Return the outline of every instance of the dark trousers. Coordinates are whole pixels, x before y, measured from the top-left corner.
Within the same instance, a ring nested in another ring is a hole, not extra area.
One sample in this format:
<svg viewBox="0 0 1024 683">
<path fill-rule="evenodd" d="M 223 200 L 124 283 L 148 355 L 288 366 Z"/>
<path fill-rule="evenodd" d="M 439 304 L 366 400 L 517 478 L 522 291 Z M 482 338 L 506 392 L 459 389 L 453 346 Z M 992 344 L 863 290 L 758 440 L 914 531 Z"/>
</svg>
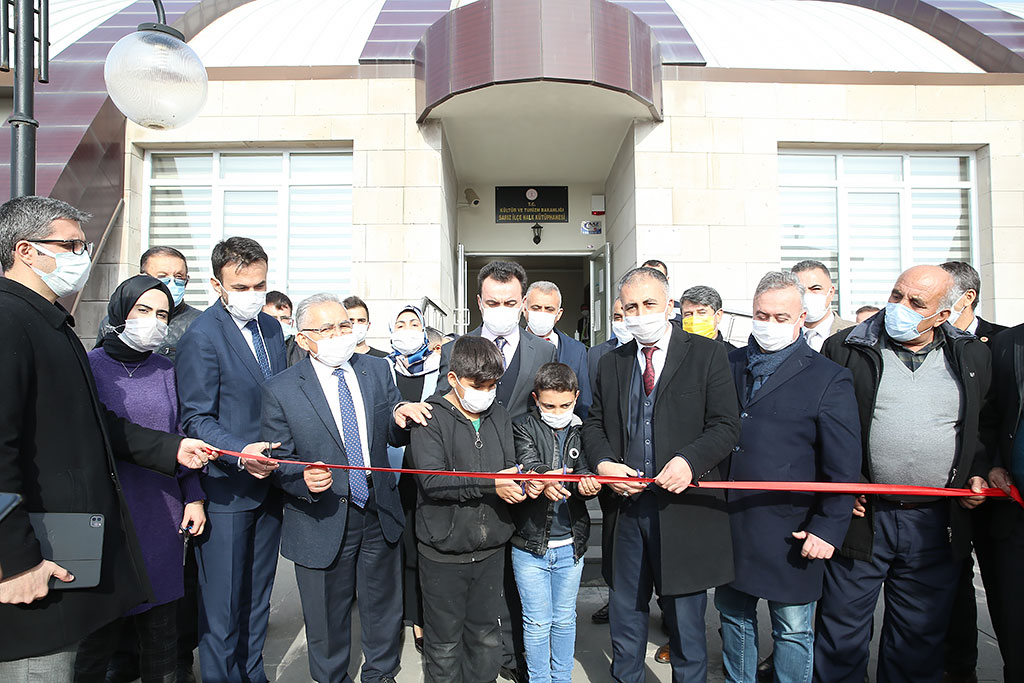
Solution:
<svg viewBox="0 0 1024 683">
<path fill-rule="evenodd" d="M 511 545 L 507 545 L 503 550 L 504 560 L 504 599 L 500 616 L 500 621 L 502 644 L 502 665 L 508 668 L 524 674 L 527 670 L 525 660 L 525 647 L 523 636 L 522 602 L 516 582 L 511 554 Z"/>
<path fill-rule="evenodd" d="M 193 665 L 193 653 L 199 645 L 199 618 L 198 571 L 194 541 L 190 546 L 185 556 L 184 573 L 184 595 L 177 603 L 178 642 L 177 646 L 179 669 L 191 669 Z"/>
<path fill-rule="evenodd" d="M 874 535 L 872 560 L 865 561 L 836 556 L 826 564 L 822 597 L 818 604 L 814 658 L 814 680 L 819 683 L 862 683 L 867 669 L 873 616 L 879 593 L 884 584 L 885 612 L 881 631 L 877 683 L 940 683 L 943 672 L 942 648 L 961 564 L 953 560 L 948 533 L 948 503 L 944 501 L 909 509 L 884 500 L 876 500 L 874 507 Z"/>
<path fill-rule="evenodd" d="M 127 621 L 131 624 L 137 634 L 140 651 L 140 674 L 143 683 L 175 683 L 177 676 L 176 623 L 177 603 L 174 602 L 154 607 L 140 614 L 116 620 L 99 629 L 81 641 L 75 663 L 75 683 L 103 683 L 106 679 L 108 663 L 122 641 L 122 636 Z"/>
<path fill-rule="evenodd" d="M 652 591 L 657 591 L 668 631 L 673 683 L 704 683 L 707 672 L 707 655 L 704 617 L 707 603 L 707 591 L 686 595 L 663 595 L 661 591 L 661 574 L 660 522 L 655 494 L 646 492 L 634 497 L 623 506 L 617 518 L 613 565 L 613 586 L 609 592 L 609 613 L 612 650 L 611 676 L 618 683 L 643 683 L 646 677 L 645 660 Z"/>
<path fill-rule="evenodd" d="M 974 584 L 974 561 L 970 555 L 962 562 L 950 615 L 949 624 L 944 643 L 944 670 L 953 674 L 966 675 L 975 672 L 978 659 L 978 637 L 977 622 L 978 612 Z M 980 510 L 971 514 L 977 514 Z"/>
<path fill-rule="evenodd" d="M 399 589 L 402 563 L 400 542 L 390 543 L 384 537 L 380 523 L 373 489 L 364 509 L 348 505 L 345 533 L 338 555 L 326 569 L 314 569 L 295 564 L 295 571 L 305 626 L 311 677 L 319 683 L 351 683 L 349 672 L 351 649 L 351 611 L 353 603 L 358 595 L 362 650 L 364 657 L 361 680 L 369 683 L 395 674 L 399 664 L 402 617 L 402 595 Z"/>
<path fill-rule="evenodd" d="M 402 539 L 403 563 L 403 574 L 402 583 L 404 599 L 403 604 L 404 621 L 408 625 L 423 626 L 423 600 L 419 582 L 418 569 L 418 552 L 416 546 L 415 523 L 416 490 L 414 481 L 411 476 L 407 475 L 399 479 L 398 487 L 405 515 L 405 528 Z"/>
<path fill-rule="evenodd" d="M 271 489 L 263 503 L 253 510 L 234 512 L 207 511 L 207 529 L 196 545 L 199 575 L 200 617 L 200 664 L 203 683 L 268 683 L 263 663 L 263 652 L 270 610 L 270 598 L 280 550 L 281 508 L 279 491 Z"/>
<path fill-rule="evenodd" d="M 505 559 L 503 549 L 481 561 L 457 564 L 437 562 L 420 555 L 419 560 L 420 577 L 424 600 L 424 655 L 426 680 L 431 683 L 488 683 L 496 680 L 501 666 L 502 650 L 499 616 L 505 602 L 503 594 Z"/>
<path fill-rule="evenodd" d="M 981 533 L 976 534 L 975 548 L 987 597 L 988 606 L 1003 660 L 1004 667 L 1003 682 L 1008 683 L 1024 683 L 1024 593 L 1021 589 L 1021 579 L 1024 574 L 1024 510 L 1012 502 L 990 501 L 980 507 L 988 507 L 989 523 Z"/>
</svg>

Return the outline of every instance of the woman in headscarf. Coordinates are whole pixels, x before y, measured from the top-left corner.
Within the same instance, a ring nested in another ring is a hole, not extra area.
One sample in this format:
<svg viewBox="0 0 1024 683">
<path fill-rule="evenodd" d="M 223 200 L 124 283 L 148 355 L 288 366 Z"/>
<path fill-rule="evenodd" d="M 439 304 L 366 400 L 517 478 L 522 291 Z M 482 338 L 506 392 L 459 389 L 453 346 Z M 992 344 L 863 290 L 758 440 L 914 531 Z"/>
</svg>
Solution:
<svg viewBox="0 0 1024 683">
<path fill-rule="evenodd" d="M 424 400 L 436 391 L 440 361 L 440 338 L 431 345 L 420 309 L 410 304 L 401 309 L 391 323 L 391 345 L 394 351 L 386 357 L 391 362 L 396 383 L 403 400 L 417 402 Z M 406 517 L 406 533 L 402 536 L 405 555 L 405 571 L 403 579 L 405 622 L 413 627 L 414 643 L 418 651 L 422 652 L 423 636 L 422 594 L 419 586 L 414 518 L 416 501 L 416 486 L 413 477 L 400 477 L 398 485 Z M 389 447 L 389 456 L 393 467 L 411 467 L 408 448 Z"/>
<path fill-rule="evenodd" d="M 203 493 L 198 472 L 181 468 L 174 479 L 126 462 L 117 462 L 118 474 L 142 552 L 154 599 L 130 611 L 126 616 L 81 641 L 75 668 L 75 683 L 104 682 L 108 663 L 119 643 L 126 618 L 132 621 L 139 638 L 142 683 L 174 683 L 177 678 L 177 645 L 176 602 L 184 595 L 183 562 L 184 544 L 203 532 L 206 521 Z M 119 284 L 108 303 L 108 327 L 88 356 L 101 402 L 111 411 L 142 426 L 166 432 L 180 433 L 173 362 L 154 352 L 164 342 L 174 307 L 172 295 L 165 284 L 147 275 L 137 275 Z"/>
</svg>

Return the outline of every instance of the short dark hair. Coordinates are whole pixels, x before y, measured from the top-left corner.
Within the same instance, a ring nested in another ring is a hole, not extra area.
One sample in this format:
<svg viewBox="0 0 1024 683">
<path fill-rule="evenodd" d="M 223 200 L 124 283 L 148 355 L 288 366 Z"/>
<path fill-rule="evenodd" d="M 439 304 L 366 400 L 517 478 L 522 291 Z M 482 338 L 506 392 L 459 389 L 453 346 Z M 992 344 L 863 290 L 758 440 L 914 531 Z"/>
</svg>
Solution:
<svg viewBox="0 0 1024 683">
<path fill-rule="evenodd" d="M 165 246 L 153 246 L 146 250 L 142 255 L 140 259 L 140 271 L 144 273 L 147 263 L 151 257 L 158 256 L 165 256 L 177 258 L 186 263 L 186 272 L 188 268 L 188 263 L 186 258 L 183 253 L 173 247 Z"/>
<path fill-rule="evenodd" d="M 662 261 L 658 259 L 649 259 L 642 263 L 640 267 L 645 267 L 657 269 L 663 269 L 664 273 L 667 277 L 668 268 L 666 264 Z"/>
<path fill-rule="evenodd" d="M 831 282 L 831 274 L 829 268 L 823 263 L 817 260 L 809 259 L 805 259 L 793 265 L 789 271 L 795 274 L 814 269 L 821 270 Z"/>
<path fill-rule="evenodd" d="M 369 317 L 369 310 L 367 304 L 359 297 L 355 295 L 352 295 L 345 298 L 342 303 L 346 309 L 357 308 L 362 308 L 367 312 L 367 317 Z"/>
<path fill-rule="evenodd" d="M 91 215 L 76 208 L 61 200 L 39 196 L 23 196 L 9 200 L 0 207 L 0 266 L 5 273 L 13 267 L 15 246 L 20 241 L 29 241 L 45 239 L 53 234 L 52 224 L 57 220 L 64 219 L 83 224 L 91 219 Z"/>
<path fill-rule="evenodd" d="M 257 241 L 249 238 L 235 236 L 223 240 L 215 245 L 212 254 L 212 269 L 215 278 L 223 283 L 222 278 L 222 271 L 225 266 L 231 263 L 236 264 L 236 270 L 249 266 L 255 263 L 262 262 L 269 265 L 269 259 L 265 251 Z"/>
<path fill-rule="evenodd" d="M 541 391 L 550 390 L 561 392 L 575 392 L 579 390 L 579 385 L 577 377 L 573 370 L 567 365 L 555 362 L 549 362 L 540 367 L 534 379 L 534 393 L 539 395 Z"/>
<path fill-rule="evenodd" d="M 454 342 L 450 359 L 449 369 L 459 379 L 465 378 L 473 380 L 475 383 L 488 382 L 500 379 L 504 372 L 504 358 L 494 343 L 480 336 L 468 335 L 463 335 Z"/>
<path fill-rule="evenodd" d="M 667 276 L 657 269 L 645 266 L 641 266 L 630 270 L 621 277 L 618 283 L 616 293 L 617 299 L 621 299 L 621 293 L 624 286 L 631 285 L 644 280 L 652 280 L 656 282 L 663 288 L 667 300 L 670 299 L 669 286 Z"/>
<path fill-rule="evenodd" d="M 521 295 L 524 296 L 528 285 L 527 275 L 525 269 L 519 264 L 515 262 L 505 261 L 492 261 L 483 267 L 480 271 L 477 278 L 478 292 L 482 289 L 482 284 L 485 279 L 490 278 L 494 279 L 499 282 L 504 283 L 516 279 L 520 282 L 521 288 Z"/>
<path fill-rule="evenodd" d="M 711 308 L 715 311 L 721 310 L 723 305 L 722 298 L 717 290 L 708 286 L 698 285 L 689 288 L 683 292 L 680 298 L 680 303 L 686 301 L 701 306 L 707 306 Z"/>
<path fill-rule="evenodd" d="M 976 296 L 972 304 L 972 310 L 976 309 L 979 302 L 981 291 L 981 280 L 978 271 L 969 264 L 962 261 L 950 261 L 941 264 L 940 267 L 949 273 L 952 277 L 954 281 L 954 289 L 958 294 L 958 298 L 968 291 L 974 289 Z"/>
<path fill-rule="evenodd" d="M 855 315 L 859 315 L 863 313 L 869 313 L 867 312 L 875 313 L 881 310 L 879 307 L 871 305 L 864 305 L 859 308 L 855 311 Z"/>
<path fill-rule="evenodd" d="M 266 304 L 278 308 L 287 308 L 292 311 L 294 311 L 294 307 L 290 298 L 282 292 L 274 290 L 266 293 Z"/>
</svg>

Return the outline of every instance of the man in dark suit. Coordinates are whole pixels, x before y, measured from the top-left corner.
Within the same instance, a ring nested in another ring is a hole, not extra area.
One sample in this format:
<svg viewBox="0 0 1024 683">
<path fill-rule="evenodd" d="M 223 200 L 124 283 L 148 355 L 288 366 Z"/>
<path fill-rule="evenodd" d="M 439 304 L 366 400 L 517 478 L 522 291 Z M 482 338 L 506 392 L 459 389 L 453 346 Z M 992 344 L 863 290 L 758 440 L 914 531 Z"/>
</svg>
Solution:
<svg viewBox="0 0 1024 683">
<path fill-rule="evenodd" d="M 391 416 L 397 407 L 403 415 L 417 410 L 414 404 L 403 405 L 386 360 L 353 353 L 358 341 L 341 300 L 333 294 L 315 294 L 300 303 L 295 315 L 298 344 L 311 355 L 263 385 L 262 435 L 265 440 L 282 444 L 277 452 L 281 458 L 311 462 L 311 466 L 282 465 L 271 478 L 285 493 L 281 554 L 293 561 L 303 610 L 311 676 L 320 683 L 350 683 L 351 609 L 357 595 L 360 607 L 361 642 L 364 658 L 361 680 L 391 682 L 399 664 L 402 611 L 400 540 L 405 521 L 395 475 L 319 468 L 313 463 L 388 467 L 387 445 L 407 445 L 408 435 Z"/>
<path fill-rule="evenodd" d="M 496 402 L 508 411 L 512 419 L 525 414 L 532 403 L 531 394 L 536 373 L 543 364 L 556 361 L 557 351 L 553 345 L 530 334 L 523 334 L 519 326 L 527 285 L 527 274 L 518 262 L 494 261 L 487 264 L 478 274 L 478 303 L 484 324 L 467 334 L 483 337 L 493 342 L 502 354 L 505 362 L 505 371 L 497 386 Z M 517 682 L 525 675 L 526 667 L 522 655 L 525 651 L 522 640 L 522 612 L 508 551 L 506 555 L 505 590 L 509 615 L 502 615 L 502 634 L 504 654 L 503 676 Z M 451 390 L 447 378 L 453 341 L 442 347 L 436 395 L 442 395 Z"/>
<path fill-rule="evenodd" d="M 851 373 L 813 351 L 800 333 L 804 317 L 802 284 L 793 273 L 768 272 L 758 284 L 753 301 L 753 333 L 747 348 L 733 351 L 729 357 L 740 405 L 741 432 L 729 461 L 729 479 L 744 481 L 858 481 L 861 453 L 857 408 Z M 733 541 L 743 551 L 736 554 L 734 582 L 716 589 L 715 603 L 721 615 L 724 663 L 729 680 L 754 681 L 757 667 L 756 607 L 759 599 L 767 600 L 773 627 L 775 669 L 780 680 L 805 680 L 813 652 L 813 618 L 815 602 L 821 595 L 824 565 L 844 538 L 849 525 L 853 496 L 755 491 L 729 491 L 728 498 Z"/>
<path fill-rule="evenodd" d="M 968 553 L 959 578 L 945 643 L 945 676 L 947 683 L 970 683 L 977 680 L 976 671 L 978 657 L 977 604 L 974 586 L 974 564 L 972 556 Z M 952 276 L 954 281 L 954 296 L 958 295 L 951 312 L 949 322 L 957 328 L 974 335 L 991 349 L 996 336 L 1006 328 L 983 319 L 975 313 L 979 302 L 981 282 L 979 273 L 969 264 L 958 260 L 941 264 L 942 268 Z M 983 505 L 973 512 L 973 542 L 978 555 L 998 553 L 1006 537 L 1001 530 L 1006 528 L 1003 518 L 1011 511 L 1004 505 Z M 988 594 L 989 602 L 1000 603 L 1005 600 L 997 588 Z M 1024 669 L 1018 669 L 1018 676 L 1024 676 Z M 994 373 L 994 379 L 999 380 L 999 375 Z"/>
<path fill-rule="evenodd" d="M 723 492 L 688 487 L 701 480 L 720 480 L 719 464 L 728 456 L 740 433 L 736 394 L 723 344 L 687 333 L 668 322 L 673 310 L 664 275 L 649 267 L 630 270 L 619 282 L 618 292 L 633 341 L 604 355 L 599 363 L 590 415 L 584 425 L 584 451 L 597 474 L 632 477 L 653 475 L 656 484 L 618 483 L 609 485 L 619 496 L 603 527 L 614 539 L 603 546 L 614 550 L 603 558 L 603 574 L 610 587 L 611 675 L 616 682 L 639 683 L 645 679 L 644 657 L 652 589 L 659 595 L 669 633 L 673 681 L 704 681 L 708 670 L 704 618 L 708 588 L 728 583 L 733 577 L 733 557 L 728 518 Z"/>
<path fill-rule="evenodd" d="M 220 298 L 201 314 L 181 339 L 175 365 L 183 430 L 189 435 L 199 437 L 222 449 L 253 454 L 262 454 L 271 444 L 257 440 L 260 432 L 260 388 L 265 381 L 288 366 L 280 323 L 262 311 L 266 299 L 268 258 L 261 246 L 249 238 L 233 237 L 216 244 L 212 255 L 213 277 L 210 282 Z M 204 682 L 267 681 L 262 656 L 269 614 L 269 603 L 277 561 L 281 523 L 281 496 L 266 480 L 273 468 L 256 461 L 223 460 L 209 470 L 202 484 L 207 495 L 207 532 L 196 545 L 200 577 L 201 624 L 199 652 Z"/>
<path fill-rule="evenodd" d="M 569 366 L 577 376 L 579 384 L 579 394 L 574 412 L 584 420 L 587 415 L 592 398 L 587 363 L 587 348 L 580 342 L 570 337 L 555 327 L 563 314 L 560 290 L 553 282 L 539 281 L 530 284 L 526 294 L 524 314 L 527 320 L 527 330 L 536 336 L 556 346 L 558 362 Z"/>
<path fill-rule="evenodd" d="M 621 302 L 617 298 L 614 303 L 610 324 L 611 335 L 603 342 L 589 348 L 587 352 L 588 378 L 592 392 L 595 381 L 599 361 L 604 354 L 622 345 L 632 341 L 632 336 L 625 327 L 624 316 Z"/>
<path fill-rule="evenodd" d="M 652 268 L 662 273 L 668 281 L 668 268 L 666 263 L 658 259 L 649 259 L 643 263 L 641 267 Z M 673 325 L 682 326 L 682 318 L 681 301 L 672 300 L 673 311 L 670 317 L 670 321 Z"/>
</svg>

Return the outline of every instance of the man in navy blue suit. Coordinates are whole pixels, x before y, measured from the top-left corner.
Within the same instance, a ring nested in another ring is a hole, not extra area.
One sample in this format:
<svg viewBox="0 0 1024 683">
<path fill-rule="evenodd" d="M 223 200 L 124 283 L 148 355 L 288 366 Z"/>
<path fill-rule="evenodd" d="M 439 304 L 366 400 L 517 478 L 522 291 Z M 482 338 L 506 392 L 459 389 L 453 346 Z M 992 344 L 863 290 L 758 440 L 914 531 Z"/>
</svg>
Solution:
<svg viewBox="0 0 1024 683">
<path fill-rule="evenodd" d="M 388 468 L 387 445 L 407 445 L 406 418 L 425 423 L 430 409 L 424 404 L 403 404 L 386 360 L 354 352 L 358 340 L 341 299 L 332 294 L 320 293 L 303 300 L 296 309 L 297 342 L 310 356 L 263 385 L 262 438 L 281 445 L 277 452 L 282 459 L 308 461 L 310 466 L 282 465 L 271 478 L 285 493 L 281 554 L 293 561 L 303 610 L 311 676 L 320 683 L 350 683 L 351 609 L 358 594 L 363 655 L 362 682 L 392 681 L 399 664 L 402 609 L 400 541 L 405 520 L 394 474 L 316 468 L 316 463 Z"/>
<path fill-rule="evenodd" d="M 554 345 L 557 349 L 557 362 L 570 366 L 577 376 L 579 383 L 579 395 L 574 412 L 582 418 L 586 418 L 592 400 L 587 359 L 587 348 L 580 342 L 574 339 L 555 327 L 563 314 L 561 292 L 555 283 L 544 281 L 532 282 L 527 290 L 524 314 L 527 320 L 527 328 L 530 332 Z"/>
<path fill-rule="evenodd" d="M 259 244 L 249 238 L 233 237 L 218 243 L 213 250 L 211 284 L 220 298 L 198 317 L 179 342 L 175 365 L 183 431 L 221 449 L 258 455 L 273 444 L 257 441 L 260 431 L 260 388 L 265 381 L 288 366 L 281 326 L 274 318 L 262 312 L 267 290 L 268 256 Z M 262 655 L 270 609 L 269 602 L 278 557 L 281 523 L 281 494 L 265 480 L 273 469 L 257 462 L 223 458 L 210 468 L 202 484 L 207 495 L 207 533 L 196 542 L 200 581 L 200 657 L 203 679 L 206 683 L 267 682 Z"/>
<path fill-rule="evenodd" d="M 729 357 L 739 402 L 742 431 L 729 461 L 729 479 L 743 481 L 859 481 L 861 450 L 858 411 L 851 372 L 811 350 L 800 333 L 804 317 L 803 286 L 792 273 L 770 272 L 758 283 L 753 302 L 753 333 L 746 348 L 733 351 Z M 814 608 L 822 590 L 824 565 L 844 539 L 851 519 L 853 496 L 783 492 L 731 491 L 727 497 L 733 541 L 742 551 L 735 554 L 735 580 L 715 591 L 715 603 L 721 615 L 724 663 L 729 680 L 755 681 L 757 664 L 757 600 L 767 599 L 773 629 L 775 670 L 779 681 L 810 681 L 812 669 Z"/>
</svg>

